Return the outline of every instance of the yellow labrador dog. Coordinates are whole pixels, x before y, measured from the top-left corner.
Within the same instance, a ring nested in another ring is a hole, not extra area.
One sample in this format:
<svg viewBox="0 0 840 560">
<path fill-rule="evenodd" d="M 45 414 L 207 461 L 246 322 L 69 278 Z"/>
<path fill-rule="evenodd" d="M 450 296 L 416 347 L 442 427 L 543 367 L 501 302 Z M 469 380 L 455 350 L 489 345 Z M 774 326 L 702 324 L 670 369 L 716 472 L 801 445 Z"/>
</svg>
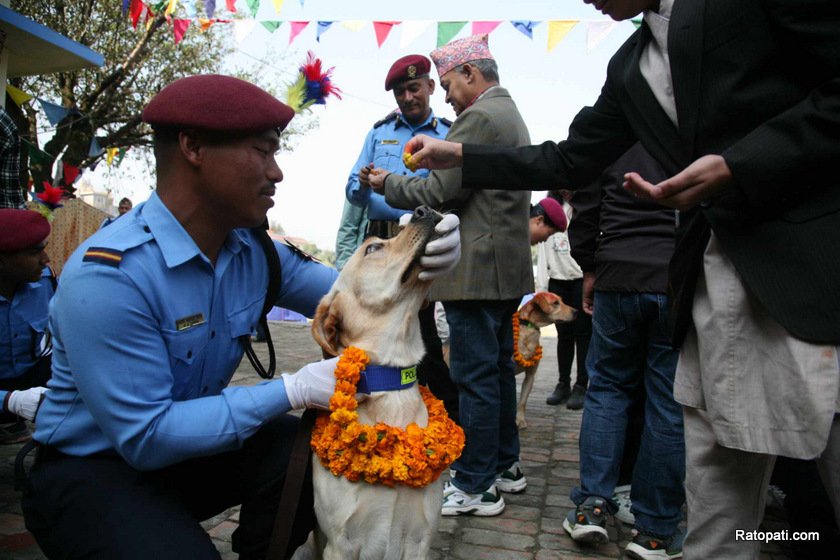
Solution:
<svg viewBox="0 0 840 560">
<path fill-rule="evenodd" d="M 365 241 L 347 263 L 331 290 L 321 301 L 312 325 L 313 336 L 327 353 L 338 356 L 348 345 L 358 347 L 368 354 L 373 365 L 404 367 L 418 364 L 425 352 L 420 331 L 418 312 L 427 297 L 431 281 L 420 281 L 418 260 L 434 234 L 434 227 L 440 215 L 422 206 L 416 210 L 411 222 L 395 237 L 389 240 L 371 238 Z M 293 558 L 323 558 L 329 560 L 365 559 L 369 560 L 426 559 L 441 513 L 442 484 L 440 479 L 422 488 L 399 485 L 392 487 L 350 481 L 333 475 L 313 455 L 313 476 L 315 508 L 319 528 Z M 381 422 L 402 428 L 413 422 L 422 427 L 427 426 L 428 414 L 418 388 L 414 385 L 406 390 L 373 391 L 358 407 L 359 422 L 372 425 Z"/>
<path fill-rule="evenodd" d="M 577 310 L 563 303 L 560 297 L 550 292 L 539 292 L 518 310 L 519 327 L 518 352 L 525 360 L 532 361 L 540 342 L 540 329 L 556 322 L 568 322 L 574 320 Z M 519 428 L 527 427 L 525 412 L 527 401 L 532 390 L 539 361 L 526 367 L 515 362 L 515 374 L 525 373 L 517 406 L 516 423 Z"/>
</svg>

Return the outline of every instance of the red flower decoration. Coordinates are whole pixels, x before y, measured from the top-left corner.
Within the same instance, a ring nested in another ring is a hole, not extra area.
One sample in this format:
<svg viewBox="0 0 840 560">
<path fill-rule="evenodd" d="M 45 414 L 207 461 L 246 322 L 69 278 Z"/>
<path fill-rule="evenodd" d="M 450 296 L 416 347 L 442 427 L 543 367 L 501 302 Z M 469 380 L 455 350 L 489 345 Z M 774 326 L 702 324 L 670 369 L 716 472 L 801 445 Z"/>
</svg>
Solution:
<svg viewBox="0 0 840 560">
<path fill-rule="evenodd" d="M 36 195 L 40 201 L 54 208 L 60 205 L 60 202 L 64 195 L 64 189 L 57 187 L 52 187 L 48 182 L 44 181 L 44 190 Z"/>
</svg>

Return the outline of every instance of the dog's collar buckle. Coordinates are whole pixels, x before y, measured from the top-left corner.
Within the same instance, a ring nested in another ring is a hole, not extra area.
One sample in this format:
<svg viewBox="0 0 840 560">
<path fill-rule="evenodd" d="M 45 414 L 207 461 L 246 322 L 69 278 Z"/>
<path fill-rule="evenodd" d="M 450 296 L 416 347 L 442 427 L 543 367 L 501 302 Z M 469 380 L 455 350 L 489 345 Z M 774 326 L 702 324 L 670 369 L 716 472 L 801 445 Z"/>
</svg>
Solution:
<svg viewBox="0 0 840 560">
<path fill-rule="evenodd" d="M 417 365 L 403 368 L 391 366 L 368 365 L 360 374 L 360 378 L 357 387 L 357 392 L 368 394 L 375 392 L 386 391 L 395 391 L 410 388 L 416 384 L 417 376 Z"/>
</svg>

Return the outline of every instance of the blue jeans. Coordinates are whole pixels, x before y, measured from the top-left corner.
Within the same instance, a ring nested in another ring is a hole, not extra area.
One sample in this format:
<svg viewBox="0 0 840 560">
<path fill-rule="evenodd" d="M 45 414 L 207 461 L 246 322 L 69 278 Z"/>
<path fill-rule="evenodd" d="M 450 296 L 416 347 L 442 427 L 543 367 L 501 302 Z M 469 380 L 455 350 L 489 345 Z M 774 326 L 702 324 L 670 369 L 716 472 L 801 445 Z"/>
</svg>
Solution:
<svg viewBox="0 0 840 560">
<path fill-rule="evenodd" d="M 631 496 L 636 528 L 643 533 L 666 537 L 676 533 L 684 500 L 685 453 L 682 408 L 673 398 L 673 385 L 678 352 L 671 347 L 667 331 L 668 299 L 664 294 L 595 291 L 593 333 L 587 359 L 590 382 L 585 399 L 580 438 L 580 467 L 581 487 L 573 489 L 571 496 L 573 503 L 582 504 L 590 495 L 605 498 L 612 513 L 617 509 L 611 500 L 618 478 L 624 448 L 629 408 L 638 385 L 643 383 L 646 394 L 644 429 L 633 474 Z"/>
<path fill-rule="evenodd" d="M 510 467 L 519 457 L 519 437 L 515 422 L 516 404 L 516 386 L 513 363 L 512 318 L 518 307 L 519 300 L 499 301 L 457 301 L 443 302 L 450 330 L 450 375 L 458 388 L 460 425 L 465 430 L 466 442 L 462 455 L 453 465 L 457 472 L 453 483 L 460 489 L 469 493 L 479 493 L 488 489 L 495 481 L 497 474 Z"/>
</svg>

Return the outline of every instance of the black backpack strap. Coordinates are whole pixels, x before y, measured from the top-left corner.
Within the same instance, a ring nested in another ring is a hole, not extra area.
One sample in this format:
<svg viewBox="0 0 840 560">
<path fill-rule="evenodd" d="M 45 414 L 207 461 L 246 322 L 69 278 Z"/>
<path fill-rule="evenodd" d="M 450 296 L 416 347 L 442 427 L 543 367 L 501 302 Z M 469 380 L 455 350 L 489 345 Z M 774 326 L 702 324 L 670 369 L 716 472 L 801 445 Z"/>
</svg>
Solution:
<svg viewBox="0 0 840 560">
<path fill-rule="evenodd" d="M 259 321 L 264 333 L 269 355 L 269 364 L 267 370 L 261 363 L 252 346 L 250 334 L 242 336 L 245 347 L 245 353 L 250 363 L 261 377 L 267 379 L 273 378 L 276 367 L 276 356 L 267 321 L 267 314 L 272 308 L 278 297 L 281 284 L 281 263 L 273 242 L 267 233 L 268 225 L 267 220 L 262 226 L 251 229 L 265 254 L 269 271 L 267 292 Z"/>
</svg>

